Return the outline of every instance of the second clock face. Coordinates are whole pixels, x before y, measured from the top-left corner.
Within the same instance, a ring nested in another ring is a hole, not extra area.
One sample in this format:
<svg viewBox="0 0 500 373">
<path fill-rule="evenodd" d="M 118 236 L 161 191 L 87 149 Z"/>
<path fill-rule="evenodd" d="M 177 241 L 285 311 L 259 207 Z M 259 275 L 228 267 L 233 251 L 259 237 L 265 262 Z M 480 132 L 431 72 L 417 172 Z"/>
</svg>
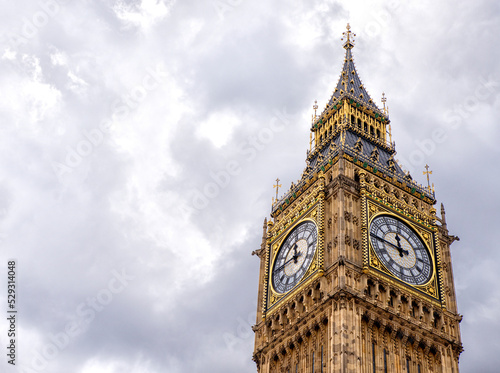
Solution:
<svg viewBox="0 0 500 373">
<path fill-rule="evenodd" d="M 272 281 L 274 289 L 279 293 L 286 293 L 298 284 L 305 274 L 313 259 L 316 251 L 317 241 L 317 232 L 316 225 L 311 221 L 306 221 L 297 225 L 289 234 L 281 246 L 273 264 L 272 273 Z"/>
<path fill-rule="evenodd" d="M 370 242 L 377 256 L 383 264 L 394 276 L 407 283 L 414 285 L 423 285 L 429 281 L 433 272 L 433 265 L 427 247 L 415 231 L 407 224 L 401 220 L 393 216 L 387 215 L 381 215 L 374 218 L 370 225 Z"/>
</svg>

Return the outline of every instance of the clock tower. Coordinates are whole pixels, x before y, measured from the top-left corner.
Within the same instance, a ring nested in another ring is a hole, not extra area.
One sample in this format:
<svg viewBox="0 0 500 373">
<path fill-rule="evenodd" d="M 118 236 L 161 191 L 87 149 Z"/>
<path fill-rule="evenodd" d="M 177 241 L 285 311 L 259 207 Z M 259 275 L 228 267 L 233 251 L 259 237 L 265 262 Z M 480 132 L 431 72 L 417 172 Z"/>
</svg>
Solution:
<svg viewBox="0 0 500 373">
<path fill-rule="evenodd" d="M 395 145 L 391 138 L 390 123 L 384 100 L 382 110 L 374 103 L 361 81 L 355 67 L 352 52 L 354 41 L 349 25 L 344 35 L 345 60 L 339 80 L 325 108 L 319 116 L 314 115 L 311 131 L 314 140 L 306 160 L 307 166 L 300 177 L 282 197 L 273 202 L 270 220 L 265 220 L 261 248 L 254 252 L 260 259 L 257 319 L 255 327 L 255 349 L 253 357 L 259 373 L 342 373 L 346 372 L 459 373 L 458 359 L 462 349 L 459 325 L 461 317 L 458 313 L 453 278 L 450 245 L 458 238 L 449 234 L 443 204 L 440 209 L 440 217 L 436 216 L 434 188 L 418 185 L 395 160 Z"/>
</svg>

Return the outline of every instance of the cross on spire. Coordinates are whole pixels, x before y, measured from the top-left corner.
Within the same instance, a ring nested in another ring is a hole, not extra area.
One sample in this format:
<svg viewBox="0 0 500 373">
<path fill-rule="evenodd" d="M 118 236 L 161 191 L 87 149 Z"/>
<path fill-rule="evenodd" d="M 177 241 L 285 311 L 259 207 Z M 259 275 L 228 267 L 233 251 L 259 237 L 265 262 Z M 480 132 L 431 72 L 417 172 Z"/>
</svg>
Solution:
<svg viewBox="0 0 500 373">
<path fill-rule="evenodd" d="M 429 175 L 432 174 L 432 171 L 429 171 L 429 167 L 426 163 L 425 167 L 426 171 L 423 171 L 423 175 L 427 175 L 428 188 L 430 189 L 430 180 Z"/>
<path fill-rule="evenodd" d="M 343 33 L 343 37 L 340 39 L 342 40 L 346 39 L 344 46 L 345 49 L 352 49 L 354 46 L 354 37 L 357 35 L 349 31 L 352 29 L 351 28 L 348 22 L 346 29 L 348 31 L 344 32 Z"/>
<path fill-rule="evenodd" d="M 280 180 L 278 177 L 276 180 L 276 185 L 273 185 L 273 188 L 276 188 L 276 202 L 278 199 L 278 193 L 279 187 L 283 187 L 281 186 L 283 185 L 279 184 Z"/>
</svg>

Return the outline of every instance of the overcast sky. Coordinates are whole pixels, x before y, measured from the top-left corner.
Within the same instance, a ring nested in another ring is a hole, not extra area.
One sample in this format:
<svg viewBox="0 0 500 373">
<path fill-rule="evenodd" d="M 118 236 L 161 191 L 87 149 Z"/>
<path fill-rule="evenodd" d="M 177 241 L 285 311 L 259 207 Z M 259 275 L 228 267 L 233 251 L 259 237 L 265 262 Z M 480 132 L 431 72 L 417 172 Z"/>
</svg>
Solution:
<svg viewBox="0 0 500 373">
<path fill-rule="evenodd" d="M 0 99 L 0 291 L 1 310 L 6 310 L 7 259 L 17 259 L 17 362 L 18 371 L 59 373 L 256 372 L 252 357 L 259 261 L 250 253 L 260 247 L 263 218 L 268 216 L 277 176 L 286 189 L 299 178 L 304 166 L 314 99 L 322 110 L 336 85 L 343 62 L 342 34 L 348 21 L 357 35 L 353 52 L 358 72 L 372 98 L 378 102 L 385 91 L 399 160 L 418 182 L 425 184 L 424 165 L 429 163 L 438 203 L 445 203 L 449 230 L 461 239 L 451 247 L 465 353 L 460 357 L 461 372 L 498 372 L 500 344 L 500 252 L 497 235 L 499 220 L 499 182 L 500 2 L 493 0 L 383 1 L 143 0 L 66 1 L 61 0 L 1 1 Z M 7 371 L 7 313 L 0 314 L 1 371 Z"/>
</svg>

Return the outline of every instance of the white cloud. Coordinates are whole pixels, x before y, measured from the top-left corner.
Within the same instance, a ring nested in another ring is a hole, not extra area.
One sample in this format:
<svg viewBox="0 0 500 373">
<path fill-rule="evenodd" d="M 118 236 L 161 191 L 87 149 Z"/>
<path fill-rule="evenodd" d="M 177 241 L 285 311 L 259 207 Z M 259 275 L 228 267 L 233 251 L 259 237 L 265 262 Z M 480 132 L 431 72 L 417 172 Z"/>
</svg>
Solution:
<svg viewBox="0 0 500 373">
<path fill-rule="evenodd" d="M 70 80 L 69 88 L 74 91 L 84 91 L 89 85 L 86 81 L 74 74 L 73 72 L 69 71 L 68 73 L 68 77 Z"/>
<path fill-rule="evenodd" d="M 135 26 L 147 31 L 151 27 L 169 14 L 170 9 L 174 4 L 176 0 L 141 0 L 139 4 L 132 4 L 122 0 L 120 0 L 114 5 L 113 9 L 117 17 L 122 21 L 123 21 L 126 27 Z"/>
<path fill-rule="evenodd" d="M 67 65 L 68 62 L 68 58 L 67 54 L 59 50 L 54 50 L 54 52 L 50 54 L 50 58 L 53 65 L 59 66 L 63 66 Z"/>
<path fill-rule="evenodd" d="M 78 372 L 81 373 L 118 373 L 126 371 L 132 373 L 149 373 L 151 368 L 149 363 L 138 356 L 135 362 L 130 363 L 129 361 L 107 361 L 103 359 L 94 358 L 89 360 Z"/>
<path fill-rule="evenodd" d="M 16 51 L 13 50 L 9 48 L 5 49 L 3 56 L 2 54 L 2 59 L 10 60 L 11 61 L 15 60 L 17 54 Z"/>
<path fill-rule="evenodd" d="M 34 124 L 46 118 L 54 115 L 59 111 L 62 96 L 60 91 L 54 86 L 48 82 L 43 73 L 39 58 L 33 55 L 23 54 L 23 55 L 12 59 L 11 63 L 22 71 L 22 75 L 3 76 L 3 89 L 5 93 L 4 98 L 0 103 L 0 107 L 9 112 L 16 113 L 16 122 L 24 122 L 23 125 Z"/>
<path fill-rule="evenodd" d="M 241 123 L 241 119 L 234 113 L 228 110 L 229 111 L 217 112 L 213 113 L 207 118 L 200 118 L 200 124 L 198 124 L 196 131 L 197 136 L 210 140 L 215 147 L 219 148 L 225 145 L 230 139 L 233 132 Z M 194 122 L 192 125 L 196 125 Z"/>
<path fill-rule="evenodd" d="M 0 209 L 2 258 L 17 256 L 20 260 L 20 293 L 23 300 L 21 356 L 26 360 L 69 320 L 78 304 L 94 296 L 108 283 L 111 269 L 126 268 L 137 276 L 131 285 L 91 322 L 89 329 L 51 362 L 50 372 L 65 373 L 80 368 L 80 372 L 170 372 L 207 371 L 226 373 L 255 370 L 252 355 L 252 333 L 231 349 L 223 342 L 223 332 L 236 333 L 238 320 L 254 313 L 259 262 L 249 254 L 260 246 L 263 217 L 268 215 L 274 179 L 297 180 L 304 165 L 312 103 L 316 98 L 321 106 L 329 98 L 343 62 L 342 34 L 348 21 L 358 39 L 354 50 L 358 71 L 375 101 L 384 90 L 389 100 L 394 138 L 400 158 L 407 158 L 438 127 L 450 127 L 443 114 L 462 102 L 478 86 L 478 76 L 500 75 L 495 47 L 499 40 L 498 6 L 491 0 L 467 5 L 449 1 L 439 2 L 324 1 L 319 3 L 220 0 L 216 2 L 138 0 L 68 2 L 24 44 L 3 49 L 1 61 L 0 140 Z M 499 134 L 497 128 L 498 94 L 494 94 L 465 119 L 462 128 L 447 132 L 448 138 L 422 157 L 422 165 L 402 164 L 415 170 L 415 178 L 425 183 L 421 172 L 428 161 L 440 200 L 446 203 L 449 228 L 463 240 L 453 245 L 454 272 L 466 345 L 474 345 L 492 358 L 483 359 L 466 349 L 460 360 L 463 371 L 485 371 L 500 364 L 494 345 L 487 343 L 500 333 L 500 327 L 493 319 L 500 302 L 493 286 L 500 280 L 498 271 L 479 260 L 471 267 L 471 257 L 484 258 L 493 264 L 500 260 L 493 228 L 499 222 L 494 189 L 500 176 L 494 172 Z M 42 3 L 24 0 L 5 7 L 2 34 L 21 33 L 25 17 L 32 20 Z M 217 182 L 212 175 L 225 172 L 229 160 L 237 162 L 242 171 L 221 184 L 204 209 L 193 207 L 193 194 Z M 275 110 L 285 107 L 291 118 L 271 140 L 252 143 L 269 124 Z M 76 154 L 81 159 L 60 179 L 51 164 L 64 163 Z M 87 135 L 109 119 L 114 125 L 97 140 Z M 213 6 L 225 4 L 223 17 Z"/>
</svg>

